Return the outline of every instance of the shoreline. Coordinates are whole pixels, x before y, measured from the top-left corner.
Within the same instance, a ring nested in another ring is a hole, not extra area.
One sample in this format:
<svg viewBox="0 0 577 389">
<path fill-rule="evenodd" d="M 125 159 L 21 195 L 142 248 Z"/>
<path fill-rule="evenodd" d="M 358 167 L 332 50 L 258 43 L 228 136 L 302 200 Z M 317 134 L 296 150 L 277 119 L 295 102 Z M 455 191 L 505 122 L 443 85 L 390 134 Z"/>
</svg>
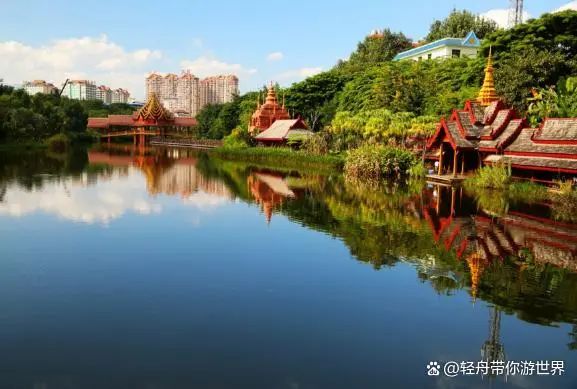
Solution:
<svg viewBox="0 0 577 389">
<path fill-rule="evenodd" d="M 254 147 L 238 148 L 220 147 L 206 151 L 211 156 L 223 160 L 243 162 L 265 167 L 295 170 L 300 170 L 304 169 L 327 172 L 343 172 L 344 160 L 343 156 L 329 155 L 322 156 L 309 154 L 299 151 L 294 151 L 291 149 L 269 148 L 258 148 Z"/>
</svg>

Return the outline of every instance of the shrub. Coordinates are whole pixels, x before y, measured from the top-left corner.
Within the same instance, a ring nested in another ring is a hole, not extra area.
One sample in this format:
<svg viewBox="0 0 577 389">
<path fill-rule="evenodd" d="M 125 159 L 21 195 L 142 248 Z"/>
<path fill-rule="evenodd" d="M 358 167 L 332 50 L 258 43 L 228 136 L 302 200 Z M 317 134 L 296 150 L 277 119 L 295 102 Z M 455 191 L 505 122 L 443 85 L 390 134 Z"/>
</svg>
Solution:
<svg viewBox="0 0 577 389">
<path fill-rule="evenodd" d="M 406 175 L 415 163 L 415 158 L 411 153 L 403 149 L 389 146 L 375 145 L 365 145 L 349 152 L 346 158 L 344 170 L 346 175 L 350 177 L 362 179 L 372 179 L 377 180 L 385 177 Z"/>
<path fill-rule="evenodd" d="M 485 166 L 479 169 L 474 176 L 466 180 L 465 184 L 470 187 L 477 188 L 503 189 L 507 189 L 511 181 L 511 166 L 504 163 L 498 163 L 490 166 Z"/>
<path fill-rule="evenodd" d="M 224 146 L 229 147 L 245 147 L 253 145 L 253 139 L 248 131 L 239 127 L 235 127 L 230 134 L 224 137 Z"/>
<path fill-rule="evenodd" d="M 323 155 L 329 153 L 331 137 L 329 133 L 324 131 L 316 133 L 312 136 L 308 137 L 304 139 L 301 145 L 301 150 L 314 155 Z"/>
<path fill-rule="evenodd" d="M 47 139 L 46 140 L 45 142 L 49 149 L 53 151 L 59 152 L 63 152 L 67 150 L 70 144 L 70 140 L 67 135 L 63 133 L 59 133 L 59 134 L 54 135 Z"/>
</svg>

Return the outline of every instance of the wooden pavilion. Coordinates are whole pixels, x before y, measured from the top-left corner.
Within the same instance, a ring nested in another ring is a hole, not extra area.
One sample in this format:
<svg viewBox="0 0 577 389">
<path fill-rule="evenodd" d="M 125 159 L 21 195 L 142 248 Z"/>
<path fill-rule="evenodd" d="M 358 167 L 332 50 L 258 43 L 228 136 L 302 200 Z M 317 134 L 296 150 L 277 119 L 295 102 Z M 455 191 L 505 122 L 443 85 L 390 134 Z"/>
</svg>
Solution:
<svg viewBox="0 0 577 389">
<path fill-rule="evenodd" d="M 133 144 L 139 144 L 144 145 L 147 141 L 147 137 L 152 137 L 163 136 L 169 132 L 174 132 L 179 130 L 192 128 L 197 124 L 196 119 L 187 117 L 176 117 L 161 104 L 155 93 L 151 93 L 148 98 L 144 106 L 131 115 L 109 115 L 105 118 L 89 118 L 87 128 L 96 130 L 100 134 L 101 138 L 107 138 L 109 143 L 112 137 L 120 137 L 133 136 Z"/>
</svg>

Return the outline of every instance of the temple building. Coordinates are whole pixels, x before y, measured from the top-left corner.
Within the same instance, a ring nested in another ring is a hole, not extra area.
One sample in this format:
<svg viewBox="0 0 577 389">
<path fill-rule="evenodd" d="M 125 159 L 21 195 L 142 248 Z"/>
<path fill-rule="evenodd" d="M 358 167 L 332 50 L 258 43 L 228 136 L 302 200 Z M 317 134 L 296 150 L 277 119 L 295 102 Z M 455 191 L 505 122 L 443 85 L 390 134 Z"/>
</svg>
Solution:
<svg viewBox="0 0 577 389">
<path fill-rule="evenodd" d="M 284 104 L 284 96 L 282 106 L 278 103 L 275 90 L 271 82 L 271 84 L 268 89 L 265 101 L 261 106 L 260 98 L 256 109 L 251 118 L 249 126 L 249 132 L 255 135 L 255 140 L 259 143 L 265 145 L 286 144 L 291 138 L 298 139 L 312 135 L 306 124 L 300 117 L 292 120 Z"/>
<path fill-rule="evenodd" d="M 502 163 L 511 166 L 514 175 L 525 178 L 548 180 L 577 175 L 577 118 L 545 118 L 538 128 L 530 128 L 526 119 L 520 117 L 515 110 L 505 105 L 498 97 L 494 85 L 492 58 L 490 51 L 485 72 L 485 79 L 477 100 L 466 102 L 463 110 L 455 109 L 448 119 L 442 118 L 433 136 L 429 138 L 426 147 L 426 158 L 431 161 L 436 161 L 436 176 L 460 176 L 481 166 Z"/>
<path fill-rule="evenodd" d="M 131 115 L 109 115 L 105 118 L 88 118 L 87 128 L 97 130 L 102 138 L 107 138 L 109 142 L 111 137 L 133 136 L 134 144 L 142 144 L 146 143 L 146 137 L 151 136 L 162 136 L 168 131 L 194 127 L 196 124 L 196 119 L 187 117 L 176 117 L 169 112 L 160 102 L 155 93 L 151 93 L 143 107 Z"/>
</svg>

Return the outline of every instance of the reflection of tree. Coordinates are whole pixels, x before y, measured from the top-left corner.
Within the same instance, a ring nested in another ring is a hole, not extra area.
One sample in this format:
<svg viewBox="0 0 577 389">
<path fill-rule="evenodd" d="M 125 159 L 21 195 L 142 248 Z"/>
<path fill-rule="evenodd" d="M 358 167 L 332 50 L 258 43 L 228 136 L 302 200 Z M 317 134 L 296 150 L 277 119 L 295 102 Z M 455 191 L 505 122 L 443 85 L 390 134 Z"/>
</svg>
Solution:
<svg viewBox="0 0 577 389">
<path fill-rule="evenodd" d="M 0 202 L 3 202 L 4 200 L 5 194 L 6 196 L 7 187 L 4 183 L 3 185 L 0 185 Z"/>
</svg>

